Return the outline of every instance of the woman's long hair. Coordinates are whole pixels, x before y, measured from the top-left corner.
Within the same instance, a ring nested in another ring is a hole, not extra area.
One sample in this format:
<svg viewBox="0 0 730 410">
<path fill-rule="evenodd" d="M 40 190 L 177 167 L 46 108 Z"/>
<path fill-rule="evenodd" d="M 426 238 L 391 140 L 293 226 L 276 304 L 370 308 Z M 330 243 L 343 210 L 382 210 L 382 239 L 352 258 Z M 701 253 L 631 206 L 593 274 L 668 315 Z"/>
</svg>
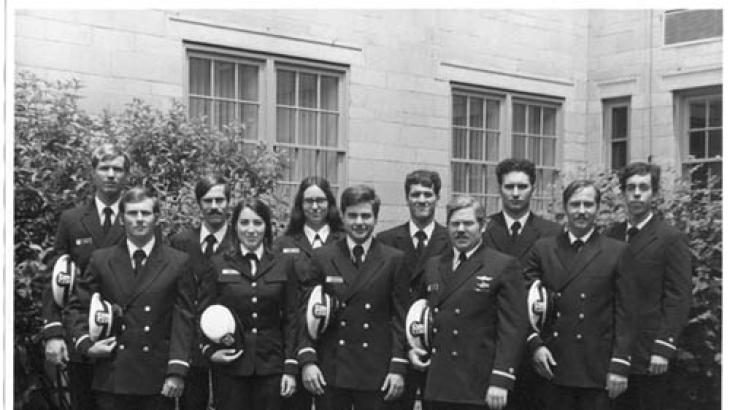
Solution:
<svg viewBox="0 0 730 410">
<path fill-rule="evenodd" d="M 272 223 L 271 225 L 272 215 L 270 208 L 264 202 L 257 198 L 251 198 L 240 201 L 234 208 L 232 214 L 231 224 L 233 231 L 231 248 L 227 252 L 228 256 L 233 256 L 241 252 L 240 248 L 241 242 L 238 236 L 237 226 L 239 217 L 244 208 L 249 208 L 259 216 L 264 222 L 265 228 L 263 244 L 266 249 L 270 249 L 273 237 Z"/>
<path fill-rule="evenodd" d="M 326 179 L 316 176 L 310 176 L 303 179 L 299 186 L 290 215 L 290 220 L 285 234 L 290 236 L 303 233 L 305 222 L 305 217 L 303 209 L 303 197 L 305 190 L 312 186 L 318 186 L 324 193 L 328 202 L 326 220 L 332 232 L 339 232 L 343 230 L 343 225 L 341 217 L 337 207 L 335 198 L 333 194 L 329 183 Z"/>
</svg>

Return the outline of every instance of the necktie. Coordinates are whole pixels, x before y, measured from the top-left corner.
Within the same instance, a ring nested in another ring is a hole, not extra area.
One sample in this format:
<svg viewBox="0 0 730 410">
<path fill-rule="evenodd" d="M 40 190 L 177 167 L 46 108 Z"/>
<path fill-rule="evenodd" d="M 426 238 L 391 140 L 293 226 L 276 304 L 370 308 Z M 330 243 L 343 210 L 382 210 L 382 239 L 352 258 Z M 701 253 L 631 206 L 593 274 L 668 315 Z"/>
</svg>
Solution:
<svg viewBox="0 0 730 410">
<path fill-rule="evenodd" d="M 627 230 L 627 241 L 630 242 L 631 242 L 634 237 L 639 231 L 639 229 L 635 227 L 632 227 Z"/>
<path fill-rule="evenodd" d="M 256 254 L 252 252 L 248 252 L 244 257 L 245 259 L 249 261 L 251 269 L 251 274 L 252 276 L 256 274 L 257 270 L 258 262 L 258 258 Z"/>
<path fill-rule="evenodd" d="M 315 249 L 316 249 L 322 246 L 323 244 L 323 242 L 319 234 L 316 234 L 312 243 L 312 248 Z"/>
<path fill-rule="evenodd" d="M 584 242 L 580 239 L 576 239 L 571 245 L 573 249 L 577 252 L 579 252 L 582 248 L 584 244 Z"/>
<path fill-rule="evenodd" d="M 205 241 L 206 245 L 205 247 L 204 254 L 206 258 L 211 258 L 213 254 L 214 250 L 214 244 L 215 244 L 217 240 L 215 236 L 212 234 L 210 234 L 206 236 Z"/>
<path fill-rule="evenodd" d="M 511 226 L 511 238 L 513 241 L 516 240 L 519 234 L 519 231 L 521 227 L 521 223 L 519 221 L 515 221 Z"/>
<path fill-rule="evenodd" d="M 356 245 L 353 249 L 353 253 L 355 266 L 359 269 L 362 263 L 362 257 L 364 253 L 364 248 L 360 245 Z"/>
<path fill-rule="evenodd" d="M 112 218 L 113 212 L 111 208 L 106 206 L 103 210 L 104 216 L 105 214 L 103 225 L 103 230 L 105 233 L 109 231 L 111 227 L 112 223 Z"/>
<path fill-rule="evenodd" d="M 427 237 L 426 233 L 422 230 L 420 230 L 416 232 L 414 236 L 416 237 L 417 241 L 416 252 L 419 257 L 422 255 L 425 249 L 425 242 Z"/>
<path fill-rule="evenodd" d="M 138 249 L 133 253 L 134 269 L 134 273 L 135 277 L 138 276 L 139 272 L 140 272 L 142 267 L 142 263 L 146 257 L 146 255 L 144 251 L 140 249 Z"/>
<path fill-rule="evenodd" d="M 465 252 L 460 252 L 458 260 L 458 263 L 454 269 L 455 270 L 459 268 L 467 259 L 467 256 Z"/>
</svg>

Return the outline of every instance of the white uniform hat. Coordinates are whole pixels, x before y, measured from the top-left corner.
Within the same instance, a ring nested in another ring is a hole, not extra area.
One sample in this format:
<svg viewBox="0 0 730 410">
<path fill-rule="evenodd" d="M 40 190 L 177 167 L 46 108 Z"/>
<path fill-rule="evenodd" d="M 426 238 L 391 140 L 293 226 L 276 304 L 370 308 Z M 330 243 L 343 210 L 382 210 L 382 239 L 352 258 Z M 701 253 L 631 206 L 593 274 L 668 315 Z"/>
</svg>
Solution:
<svg viewBox="0 0 730 410">
<path fill-rule="evenodd" d="M 411 306 L 407 314 L 405 327 L 407 339 L 409 344 L 412 348 L 418 348 L 424 350 L 429 350 L 430 346 L 432 330 L 432 318 L 431 311 L 426 299 L 417 299 Z"/>
<path fill-rule="evenodd" d="M 51 285 L 52 294 L 55 302 L 59 307 L 64 307 L 68 300 L 74 289 L 76 278 L 78 274 L 78 267 L 71 259 L 70 255 L 64 254 L 57 259 L 52 272 Z"/>
<path fill-rule="evenodd" d="M 325 332 L 336 312 L 339 307 L 339 303 L 336 298 L 326 293 L 321 285 L 316 285 L 311 292 L 308 301 L 306 313 L 306 324 L 309 335 L 313 340 L 317 340 L 319 336 Z"/>
</svg>

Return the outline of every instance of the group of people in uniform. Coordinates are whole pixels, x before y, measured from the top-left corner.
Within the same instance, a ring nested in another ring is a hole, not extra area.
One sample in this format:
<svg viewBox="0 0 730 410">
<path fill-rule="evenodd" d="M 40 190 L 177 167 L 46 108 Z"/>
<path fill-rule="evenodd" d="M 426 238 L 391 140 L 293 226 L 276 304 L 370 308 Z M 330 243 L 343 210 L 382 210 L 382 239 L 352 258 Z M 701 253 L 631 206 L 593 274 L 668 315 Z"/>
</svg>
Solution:
<svg viewBox="0 0 730 410">
<path fill-rule="evenodd" d="M 43 334 L 47 361 L 68 368 L 73 409 L 167 409 L 308 409 L 329 410 L 412 409 L 418 399 L 423 409 L 662 409 L 667 371 L 691 303 L 691 271 L 689 247 L 682 234 L 656 214 L 651 205 L 659 192 L 659 168 L 649 163 L 631 163 L 622 170 L 619 181 L 628 219 L 599 234 L 596 223 L 601 193 L 591 180 L 574 180 L 563 191 L 565 227 L 542 218 L 529 210 L 536 177 L 535 165 L 525 159 L 504 159 L 496 168 L 502 210 L 489 216 L 479 200 L 465 195 L 447 202 L 445 227 L 434 220 L 442 186 L 438 172 L 418 169 L 405 176 L 404 193 L 410 216 L 408 222 L 374 235 L 381 203 L 374 189 L 364 184 L 343 188 L 338 206 L 328 181 L 317 176 L 303 179 L 294 198 L 289 224 L 283 235 L 273 239 L 271 209 L 258 198 L 231 203 L 230 184 L 219 174 L 201 176 L 194 189 L 202 223 L 165 239 L 159 230 L 160 204 L 154 192 L 145 186 L 125 189 L 131 159 L 115 145 L 103 144 L 91 153 L 91 174 L 95 191 L 93 200 L 61 214 L 55 249 L 75 278 L 54 281 L 44 294 Z M 417 305 L 422 309 L 418 323 L 405 320 Z M 528 291 L 540 290 L 540 303 L 528 303 Z"/>
</svg>

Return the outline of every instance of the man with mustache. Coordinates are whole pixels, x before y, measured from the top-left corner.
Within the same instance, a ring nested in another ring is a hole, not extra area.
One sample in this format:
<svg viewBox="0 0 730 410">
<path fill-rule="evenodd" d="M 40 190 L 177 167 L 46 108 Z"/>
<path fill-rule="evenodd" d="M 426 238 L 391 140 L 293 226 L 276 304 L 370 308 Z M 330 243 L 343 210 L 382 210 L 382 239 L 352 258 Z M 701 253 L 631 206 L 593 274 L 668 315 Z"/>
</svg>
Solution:
<svg viewBox="0 0 730 410">
<path fill-rule="evenodd" d="M 626 166 L 619 174 L 620 188 L 626 204 L 627 221 L 613 225 L 608 231 L 608 236 L 628 243 L 635 257 L 633 272 L 639 283 L 641 297 L 638 301 L 638 321 L 639 329 L 636 342 L 632 351 L 632 363 L 627 392 L 617 399 L 615 409 L 658 410 L 665 408 L 664 401 L 667 383 L 666 373 L 669 367 L 669 361 L 677 350 L 677 340 L 682 329 L 686 323 L 691 302 L 691 257 L 687 240 L 681 232 L 668 224 L 652 211 L 652 203 L 659 190 L 660 170 L 656 165 L 636 161 Z"/>
<path fill-rule="evenodd" d="M 170 240 L 172 247 L 187 253 L 190 257 L 195 285 L 196 295 L 194 301 L 196 312 L 196 324 L 201 313 L 199 307 L 210 305 L 209 301 L 200 299 L 205 295 L 211 296 L 215 293 L 201 288 L 205 283 L 213 283 L 204 280 L 205 276 L 213 274 L 210 262 L 211 257 L 224 251 L 230 246 L 232 238 L 231 229 L 228 229 L 227 216 L 230 197 L 230 188 L 223 176 L 219 174 L 209 174 L 201 178 L 197 183 L 194 190 L 196 200 L 200 209 L 201 225 L 196 228 L 187 229 L 172 236 Z M 186 380 L 186 387 L 180 400 L 180 410 L 206 410 L 210 399 L 209 384 L 209 362 L 202 356 L 198 343 L 199 326 L 195 326 L 196 337 L 192 353 L 191 367 Z"/>
<path fill-rule="evenodd" d="M 483 236 L 486 245 L 523 261 L 534 243 L 540 238 L 557 235 L 563 230 L 559 224 L 540 217 L 530 210 L 531 199 L 535 189 L 536 171 L 534 163 L 526 159 L 507 158 L 498 164 L 495 171 L 500 192 L 502 210 L 489 216 L 489 222 Z M 542 381 L 533 371 L 527 351 L 525 352 L 510 399 L 508 409 L 525 410 L 538 410 L 542 408 L 541 395 L 534 393 L 542 388 Z"/>
<path fill-rule="evenodd" d="M 448 231 L 445 227 L 435 221 L 435 210 L 439 199 L 441 180 L 438 172 L 426 170 L 416 170 L 407 175 L 405 181 L 405 194 L 410 214 L 409 221 L 377 235 L 377 238 L 385 244 L 405 252 L 405 265 L 408 271 L 409 283 L 409 303 L 413 303 L 423 287 L 423 275 L 425 261 L 429 258 L 447 251 L 449 247 Z M 415 402 L 417 392 L 420 388 L 422 395 L 425 379 L 425 372 L 410 368 L 406 376 L 404 393 L 396 403 L 394 407 L 403 410 L 412 410 Z"/>
<path fill-rule="evenodd" d="M 314 250 L 309 275 L 305 281 L 308 294 L 312 286 L 322 285 L 325 291 L 339 301 L 339 305 L 328 327 L 315 343 L 304 331 L 298 356 L 302 369 L 303 385 L 315 396 L 316 408 L 320 410 L 339 410 L 353 408 L 357 410 L 377 410 L 387 408 L 389 402 L 399 397 L 402 391 L 408 364 L 404 348 L 405 340 L 404 325 L 408 299 L 408 273 L 403 270 L 403 252 L 383 244 L 372 236 L 380 208 L 380 200 L 372 188 L 363 184 L 344 189 L 340 202 L 346 237 Z"/>
<path fill-rule="evenodd" d="M 563 192 L 563 205 L 568 221 L 568 232 L 538 240 L 529 252 L 526 261 L 526 279 L 530 282 L 538 278 L 553 297 L 554 315 L 541 330 L 530 334 L 527 339 L 534 366 L 538 374 L 550 382 L 546 387 L 546 409 L 551 410 L 609 410 L 613 400 L 626 390 L 632 360 L 631 351 L 635 330 L 636 288 L 631 253 L 625 243 L 599 234 L 594 223 L 602 195 L 592 181 L 576 180 L 568 185 Z"/>
</svg>

